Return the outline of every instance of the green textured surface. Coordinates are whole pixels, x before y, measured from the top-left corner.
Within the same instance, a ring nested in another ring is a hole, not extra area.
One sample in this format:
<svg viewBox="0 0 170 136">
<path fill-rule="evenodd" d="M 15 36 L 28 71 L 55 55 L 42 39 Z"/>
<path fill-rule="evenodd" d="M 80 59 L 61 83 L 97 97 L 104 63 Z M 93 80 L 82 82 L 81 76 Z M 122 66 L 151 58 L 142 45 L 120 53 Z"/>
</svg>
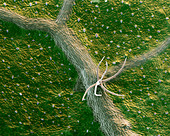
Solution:
<svg viewBox="0 0 170 136">
<path fill-rule="evenodd" d="M 106 2 L 102 0 L 98 3 L 92 3 L 88 0 L 77 0 L 73 8 L 73 14 L 67 24 L 77 33 L 77 35 L 89 52 L 92 57 L 99 62 L 104 55 L 110 67 L 111 66 L 117 65 L 124 60 L 124 55 L 128 56 L 128 59 L 132 58 L 136 55 L 142 54 L 156 47 L 169 36 L 169 14 L 167 1 L 161 0 L 157 1 L 151 0 L 145 0 L 141 1 L 137 0 L 122 1 L 114 0 L 109 0 Z M 168 102 L 170 97 L 168 90 L 170 89 L 170 83 L 169 74 L 170 70 L 169 65 L 169 48 L 162 53 L 145 64 L 127 71 L 122 74 L 119 80 L 111 83 L 107 86 L 109 90 L 120 94 L 124 94 L 125 98 L 110 95 L 113 99 L 113 103 L 120 108 L 126 119 L 130 121 L 133 127 L 132 130 L 143 135 L 169 135 L 168 125 L 169 127 L 169 120 L 168 116 L 169 106 Z M 104 62 L 103 62 L 101 67 L 105 69 Z M 98 37 L 96 39 L 96 33 Z"/>
<path fill-rule="evenodd" d="M 0 113 L 2 117 L 0 121 L 2 127 L 0 133 L 2 135 L 60 135 L 89 135 L 98 136 L 102 135 L 99 130 L 99 124 L 93 121 L 92 111 L 87 106 L 86 101 L 80 102 L 84 93 L 76 93 L 72 91 L 76 82 L 77 74 L 73 66 L 70 64 L 61 50 L 54 46 L 54 42 L 46 33 L 34 31 L 26 31 L 10 23 L 1 21 L 0 42 L 0 61 L 1 95 L 0 100 L 1 105 Z M 93 58 L 98 62 L 105 55 L 110 66 L 116 65 L 124 60 L 124 54 L 130 58 L 143 53 L 155 47 L 169 35 L 169 21 L 168 16 L 169 14 L 167 1 L 161 0 L 157 1 L 153 0 L 134 1 L 117 1 L 109 0 L 105 3 L 104 0 L 100 0 L 100 3 L 90 3 L 90 0 L 77 0 L 73 8 L 73 13 L 67 24 L 73 29 Z M 123 73 L 118 81 L 115 81 L 107 85 L 108 90 L 121 94 L 125 94 L 124 98 L 109 95 L 113 98 L 113 102 L 120 108 L 126 119 L 130 120 L 133 126 L 132 130 L 143 135 L 167 135 L 170 133 L 168 129 L 169 120 L 169 98 L 170 82 L 169 75 L 170 69 L 168 65 L 170 52 L 168 48 L 167 50 L 145 64 L 127 71 Z M 3 5 L 4 1 L 0 2 L 1 7 L 5 7 L 28 17 L 38 17 L 52 19 L 56 19 L 58 12 L 62 5 L 62 1 L 38 1 L 36 6 L 35 1 L 14 1 L 8 0 L 5 6 Z M 102 69 L 105 63 L 102 63 Z M 59 7 L 55 7 L 58 3 Z M 28 5 L 31 2 L 32 6 Z M 46 9 L 43 12 L 42 8 Z M 96 38 L 96 33 L 99 36 Z M 47 6 L 44 4 L 48 2 Z M 27 70 L 28 74 L 25 73 Z"/>
<path fill-rule="evenodd" d="M 47 33 L 32 31 L 26 31 L 11 23 L 0 21 L 0 60 L 1 60 L 0 64 L 1 68 L 0 77 L 1 81 L 0 88 L 1 92 L 0 101 L 1 106 L 0 110 L 1 118 L 0 122 L 1 124 L 1 128 L 0 135 L 30 135 L 28 134 L 37 135 L 78 135 L 82 136 L 87 135 L 94 135 L 98 136 L 102 135 L 99 129 L 99 124 L 94 121 L 92 112 L 85 102 L 81 101 L 83 93 L 77 93 L 73 91 L 77 76 L 77 73 L 74 68 L 69 62 L 61 50 L 55 46 L 54 42 Z"/>
<path fill-rule="evenodd" d="M 168 6 L 167 2 L 163 0 L 155 1 L 146 0 L 141 3 L 137 0 L 130 1 L 124 1 L 123 3 L 119 0 L 108 0 L 108 2 L 104 2 L 104 0 L 101 0 L 100 3 L 91 3 L 90 0 L 77 0 L 73 8 L 73 13 L 69 21 L 68 20 L 68 25 L 74 30 L 77 35 L 81 40 L 83 44 L 89 51 L 90 55 L 94 57 L 94 59 L 100 61 L 103 56 L 106 56 L 108 64 L 112 65 L 114 63 L 118 63 L 124 60 L 124 55 L 126 55 L 130 58 L 136 55 L 141 54 L 149 50 L 153 47 L 156 47 L 158 43 L 164 40 L 168 35 L 168 28 L 169 20 L 165 18 L 167 18 L 169 13 Z M 96 38 L 96 34 L 99 36 Z"/>
<path fill-rule="evenodd" d="M 169 94 L 170 86 L 170 70 L 169 66 L 170 62 L 169 59 L 170 49 L 166 49 L 165 52 L 143 65 L 129 70 L 122 74 L 120 79 L 108 85 L 109 90 L 114 91 L 112 92 L 120 93 L 125 95 L 125 97 L 121 98 L 116 97 L 112 95 L 113 101 L 117 107 L 119 107 L 124 114 L 127 119 L 130 120 L 133 126 L 133 130 L 141 134 L 146 135 L 169 135 L 169 113 L 170 107 L 169 103 L 170 93 Z"/>
<path fill-rule="evenodd" d="M 52 19 L 56 19 L 59 12 L 62 6 L 63 2 L 63 0 L 1 0 L 0 2 L 0 6 L 3 7 L 4 7 L 9 10 L 11 10 L 21 15 L 23 15 L 30 18 L 39 18 Z"/>
</svg>

